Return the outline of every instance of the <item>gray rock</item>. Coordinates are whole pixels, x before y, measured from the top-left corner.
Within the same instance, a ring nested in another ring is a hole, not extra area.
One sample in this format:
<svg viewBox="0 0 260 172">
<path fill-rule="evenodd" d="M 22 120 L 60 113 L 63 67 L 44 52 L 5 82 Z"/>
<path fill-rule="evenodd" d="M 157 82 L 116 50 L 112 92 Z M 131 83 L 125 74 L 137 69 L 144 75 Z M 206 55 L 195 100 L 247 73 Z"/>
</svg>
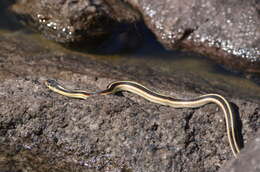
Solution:
<svg viewBox="0 0 260 172">
<path fill-rule="evenodd" d="M 79 43 L 77 42 L 86 43 L 87 42 L 89 46 L 95 42 L 99 43 L 110 35 L 120 23 L 126 21 L 128 22 L 133 21 L 131 22 L 137 21 L 138 15 L 134 13 L 131 13 L 132 9 L 128 7 L 120 1 L 109 6 L 107 3 L 102 0 L 61 0 L 57 1 L 47 0 L 42 1 L 32 0 L 21 0 L 23 1 L 18 1 L 12 6 L 12 10 L 19 15 L 20 18 L 24 20 L 27 24 L 36 29 L 40 31 L 48 38 L 56 41 L 62 43 Z M 114 2 L 114 0 L 109 2 Z"/>
<path fill-rule="evenodd" d="M 87 0 L 83 1 L 73 0 L 61 1 L 43 0 L 45 1 L 27 0 L 19 0 L 12 8 L 19 16 L 23 16 L 27 22 L 42 32 L 47 37 L 63 43 L 75 43 L 85 41 L 89 43 L 88 45 L 98 44 L 108 36 L 115 32 L 122 32 L 122 28 L 118 24 L 127 23 L 135 23 L 141 20 L 141 15 L 146 24 L 152 31 L 163 45 L 169 49 L 173 49 L 180 48 L 206 55 L 229 68 L 246 72 L 260 73 L 260 32 L 259 1 L 253 0 L 235 0 L 222 1 L 214 0 L 173 0 L 169 1 L 147 0 L 142 0 L 138 1 L 134 0 L 123 1 L 113 0 L 103 0 L 93 1 Z"/>
<path fill-rule="evenodd" d="M 223 164 L 234 158 L 228 144 L 223 113 L 213 104 L 195 109 L 176 109 L 151 103 L 135 95 L 126 93 L 122 95 L 98 96 L 83 100 L 70 99 L 52 92 L 45 87 L 44 82 L 47 78 L 56 78 L 69 87 L 87 89 L 91 91 L 104 89 L 109 82 L 120 79 L 134 80 L 141 82 L 145 85 L 162 93 L 176 97 L 195 97 L 213 90 L 222 94 L 238 106 L 243 127 L 242 132 L 245 144 L 254 136 L 259 127 L 260 114 L 259 109 L 259 99 L 246 99 L 239 96 L 229 97 L 228 90 L 220 88 L 213 88 L 194 74 L 179 74 L 168 76 L 162 75 L 150 67 L 127 64 L 115 66 L 108 62 L 99 60 L 77 53 L 70 52 L 59 47 L 33 39 L 18 33 L 14 34 L 9 33 L 0 35 L 0 145 L 0 167 L 1 171 L 141 171 L 217 171 Z M 195 81 L 203 85 L 198 86 L 194 85 Z"/>
<path fill-rule="evenodd" d="M 146 23 L 156 36 L 161 43 L 170 49 L 178 48 L 179 47 L 203 54 L 207 55 L 211 58 L 231 68 L 236 68 L 244 71 L 259 72 L 260 70 L 260 30 L 259 1 L 251 0 L 245 1 L 241 0 L 237 1 L 231 0 L 226 1 L 210 0 L 172 0 L 168 1 L 146 0 L 137 1 L 132 1 L 142 14 Z"/>
<path fill-rule="evenodd" d="M 247 171 L 254 172 L 259 172 L 260 170 L 260 163 L 259 165 L 260 159 L 260 132 L 258 132 L 256 136 L 253 140 L 251 140 L 249 144 L 247 144 L 245 148 L 241 153 L 239 157 L 239 159 L 233 160 L 227 164 L 225 168 L 223 168 L 218 172 L 243 172 Z"/>
</svg>

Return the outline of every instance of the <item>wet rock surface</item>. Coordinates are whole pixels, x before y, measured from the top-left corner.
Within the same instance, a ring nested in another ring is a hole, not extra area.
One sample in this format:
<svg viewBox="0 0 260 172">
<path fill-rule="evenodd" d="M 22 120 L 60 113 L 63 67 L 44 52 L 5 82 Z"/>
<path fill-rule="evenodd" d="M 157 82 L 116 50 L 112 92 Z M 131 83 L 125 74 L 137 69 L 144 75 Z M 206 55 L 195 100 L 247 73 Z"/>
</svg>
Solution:
<svg viewBox="0 0 260 172">
<path fill-rule="evenodd" d="M 137 21 L 138 15 L 130 11 L 134 11 L 121 2 L 115 3 L 115 0 L 108 2 L 114 2 L 109 6 L 106 2 L 102 0 L 71 0 L 51 1 L 47 0 L 43 1 L 31 0 L 26 0 L 24 1 L 18 1 L 12 6 L 12 10 L 19 14 L 19 17 L 24 20 L 27 24 L 36 29 L 41 31 L 47 38 L 54 40 L 61 43 L 74 44 L 82 44 L 87 43 L 90 47 L 94 42 L 99 43 L 106 39 L 110 35 L 114 32 L 120 32 L 120 28 L 124 28 L 119 25 L 124 21 L 131 22 Z"/>
<path fill-rule="evenodd" d="M 111 34 L 127 31 L 124 27 L 118 26 L 123 23 L 136 23 L 142 20 L 141 15 L 146 24 L 152 31 L 160 42 L 166 47 L 170 49 L 180 48 L 206 55 L 229 68 L 245 72 L 260 73 L 260 32 L 259 1 L 253 0 L 244 1 L 242 0 L 237 1 L 199 0 L 187 1 L 174 0 L 168 1 L 146 0 L 110 1 L 102 0 L 88 1 L 90 0 L 80 1 L 71 0 L 63 1 L 57 1 L 47 0 L 45 1 L 27 0 L 25 1 L 18 1 L 12 8 L 20 17 L 22 16 L 26 21 L 42 32 L 46 36 L 59 42 L 68 43 L 74 43 L 84 41 L 90 41 L 89 47 L 94 42 L 99 43 Z M 129 40 L 133 35 L 128 37 Z"/>
<path fill-rule="evenodd" d="M 213 88 L 201 79 L 192 74 L 174 75 L 168 76 L 162 75 L 154 69 L 144 66 L 125 65 L 115 66 L 105 61 L 99 61 L 87 55 L 51 47 L 42 45 L 39 41 L 17 34 L 5 34 L 0 37 L 0 148 L 0 168 L 6 171 L 151 171 L 216 171 L 229 160 L 234 159 L 228 144 L 223 113 L 216 105 L 212 104 L 196 109 L 176 109 L 151 103 L 135 95 L 128 93 L 124 93 L 120 95 L 100 96 L 92 97 L 84 101 L 82 100 L 70 99 L 52 92 L 45 87 L 44 82 L 47 78 L 57 78 L 61 82 L 69 87 L 87 89 L 91 91 L 103 89 L 112 81 L 120 79 L 133 80 L 138 81 L 149 87 L 162 93 L 176 97 L 188 98 L 197 96 L 213 90 L 225 96 L 238 107 L 243 128 L 242 132 L 245 144 L 254 137 L 259 127 L 260 120 L 259 99 L 250 99 L 246 100 L 238 95 L 232 97 L 227 94 L 228 90 L 217 88 Z M 201 85 L 193 86 L 198 80 Z"/>
<path fill-rule="evenodd" d="M 233 1 L 201 0 L 188 0 L 184 1 L 174 0 L 168 1 L 142 0 L 135 3 L 143 15 L 148 26 L 162 43 L 171 49 L 179 46 L 186 49 L 205 54 L 230 68 L 239 68 L 244 71 L 259 72 L 260 70 L 260 30 L 259 1 L 252 0 L 246 1 Z"/>
</svg>

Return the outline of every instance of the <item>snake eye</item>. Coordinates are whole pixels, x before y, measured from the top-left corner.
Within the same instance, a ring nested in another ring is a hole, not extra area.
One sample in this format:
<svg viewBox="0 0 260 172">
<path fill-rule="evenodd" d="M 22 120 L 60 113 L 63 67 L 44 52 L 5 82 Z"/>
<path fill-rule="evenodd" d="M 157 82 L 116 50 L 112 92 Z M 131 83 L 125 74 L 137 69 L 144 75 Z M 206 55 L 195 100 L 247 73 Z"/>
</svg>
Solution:
<svg viewBox="0 0 260 172">
<path fill-rule="evenodd" d="M 49 79 L 45 82 L 47 86 L 49 86 L 54 87 L 58 85 L 58 82 L 52 79 Z"/>
</svg>

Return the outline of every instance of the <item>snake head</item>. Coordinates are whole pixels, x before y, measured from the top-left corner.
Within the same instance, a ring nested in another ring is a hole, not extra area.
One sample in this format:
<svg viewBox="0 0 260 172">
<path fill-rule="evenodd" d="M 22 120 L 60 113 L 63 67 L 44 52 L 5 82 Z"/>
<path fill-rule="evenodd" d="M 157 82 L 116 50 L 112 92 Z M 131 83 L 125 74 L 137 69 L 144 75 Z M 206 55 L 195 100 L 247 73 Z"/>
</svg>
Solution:
<svg viewBox="0 0 260 172">
<path fill-rule="evenodd" d="M 48 87 L 57 87 L 58 84 L 59 86 L 59 84 L 56 80 L 50 79 L 49 79 L 45 81 L 45 85 Z"/>
</svg>

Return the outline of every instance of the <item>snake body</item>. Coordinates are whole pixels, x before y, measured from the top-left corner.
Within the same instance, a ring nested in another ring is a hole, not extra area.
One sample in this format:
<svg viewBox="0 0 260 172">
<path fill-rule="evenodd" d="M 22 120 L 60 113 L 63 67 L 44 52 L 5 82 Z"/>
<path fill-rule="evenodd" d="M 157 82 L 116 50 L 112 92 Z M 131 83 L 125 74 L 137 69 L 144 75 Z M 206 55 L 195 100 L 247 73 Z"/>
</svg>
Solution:
<svg viewBox="0 0 260 172">
<path fill-rule="evenodd" d="M 239 139 L 238 138 L 237 128 L 234 113 L 232 108 L 229 102 L 222 96 L 218 94 L 207 94 L 200 96 L 196 98 L 185 100 L 187 99 L 178 99 L 157 93 L 136 82 L 130 81 L 117 81 L 110 83 L 107 87 L 107 89 L 95 92 L 89 92 L 82 90 L 74 90 L 68 89 L 64 87 L 55 80 L 47 80 L 45 83 L 47 87 L 53 91 L 66 96 L 74 98 L 86 99 L 91 96 L 96 95 L 105 95 L 114 94 L 118 92 L 125 91 L 131 92 L 136 94 L 152 102 L 163 105 L 170 106 L 176 108 L 195 108 L 200 107 L 209 103 L 214 103 L 218 105 L 223 111 L 225 118 L 226 128 L 229 144 L 234 155 L 236 158 L 241 149 L 238 143 Z"/>
</svg>

